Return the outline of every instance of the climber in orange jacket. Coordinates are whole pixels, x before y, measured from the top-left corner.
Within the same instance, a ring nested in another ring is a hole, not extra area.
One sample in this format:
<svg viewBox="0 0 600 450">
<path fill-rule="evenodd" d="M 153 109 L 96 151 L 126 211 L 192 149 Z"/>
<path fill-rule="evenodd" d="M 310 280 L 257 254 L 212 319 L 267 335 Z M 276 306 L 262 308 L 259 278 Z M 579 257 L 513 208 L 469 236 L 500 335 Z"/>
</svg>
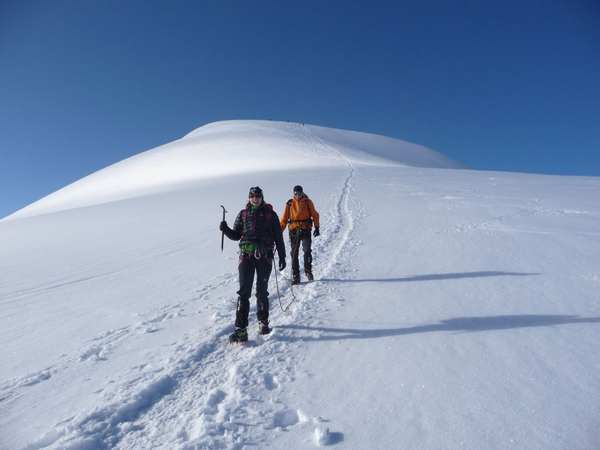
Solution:
<svg viewBox="0 0 600 450">
<path fill-rule="evenodd" d="M 282 232 L 288 225 L 291 247 L 292 269 L 293 280 L 292 284 L 300 284 L 299 251 L 301 243 L 304 256 L 304 270 L 308 280 L 313 282 L 312 263 L 311 238 L 311 231 L 314 223 L 314 229 L 313 236 L 319 236 L 319 215 L 314 206 L 313 202 L 304 192 L 302 186 L 296 185 L 293 189 L 293 198 L 287 201 L 285 209 L 280 221 Z"/>
</svg>

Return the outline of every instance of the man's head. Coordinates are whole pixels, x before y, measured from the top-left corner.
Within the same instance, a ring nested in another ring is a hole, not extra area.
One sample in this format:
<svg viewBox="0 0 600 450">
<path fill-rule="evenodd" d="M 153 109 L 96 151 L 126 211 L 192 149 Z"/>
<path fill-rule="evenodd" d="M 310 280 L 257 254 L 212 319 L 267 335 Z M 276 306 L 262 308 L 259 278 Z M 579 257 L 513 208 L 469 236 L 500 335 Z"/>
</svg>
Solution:
<svg viewBox="0 0 600 450">
<path fill-rule="evenodd" d="M 296 185 L 295 187 L 294 185 L 293 192 L 295 197 L 301 197 L 303 194 L 303 190 L 302 186 L 298 185 Z"/>
<path fill-rule="evenodd" d="M 262 189 L 258 186 L 254 186 L 256 187 L 251 187 L 249 191 L 249 202 L 254 206 L 258 206 L 262 203 L 263 199 L 263 193 Z"/>
</svg>

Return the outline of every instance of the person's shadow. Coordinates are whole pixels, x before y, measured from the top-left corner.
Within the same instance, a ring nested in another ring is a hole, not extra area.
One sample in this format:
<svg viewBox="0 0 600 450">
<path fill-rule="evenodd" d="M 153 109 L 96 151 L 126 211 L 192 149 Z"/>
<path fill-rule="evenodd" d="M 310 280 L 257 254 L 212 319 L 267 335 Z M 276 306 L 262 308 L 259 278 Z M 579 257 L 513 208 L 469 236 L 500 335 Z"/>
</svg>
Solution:
<svg viewBox="0 0 600 450">
<path fill-rule="evenodd" d="M 300 341 L 305 342 L 343 340 L 350 339 L 369 339 L 390 337 L 421 333 L 440 332 L 476 332 L 496 330 L 576 324 L 585 324 L 600 323 L 600 317 L 582 317 L 574 315 L 505 315 L 474 317 L 461 317 L 444 320 L 438 323 L 399 328 L 375 329 L 363 329 L 320 327 L 313 327 L 302 325 L 283 325 L 277 328 L 289 331 L 287 333 L 278 335 L 278 339 L 285 341 Z"/>
<path fill-rule="evenodd" d="M 384 278 L 371 278 L 353 279 L 331 278 L 322 278 L 317 281 L 320 282 L 330 283 L 332 282 L 341 283 L 388 282 L 411 282 L 426 281 L 447 280 L 471 278 L 510 276 L 531 276 L 540 275 L 540 273 L 517 272 L 495 271 L 475 271 L 473 272 L 447 273 L 431 274 L 404 277 Z"/>
</svg>

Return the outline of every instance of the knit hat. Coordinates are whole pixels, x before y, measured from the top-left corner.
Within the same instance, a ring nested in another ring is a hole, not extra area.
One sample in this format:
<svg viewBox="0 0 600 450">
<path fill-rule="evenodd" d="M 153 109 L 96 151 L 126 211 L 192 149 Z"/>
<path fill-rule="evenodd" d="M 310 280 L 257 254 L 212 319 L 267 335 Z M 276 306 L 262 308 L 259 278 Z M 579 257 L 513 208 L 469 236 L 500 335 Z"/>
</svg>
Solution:
<svg viewBox="0 0 600 450">
<path fill-rule="evenodd" d="M 258 186 L 254 186 L 256 187 L 251 187 L 249 190 L 249 197 L 254 196 L 258 196 L 262 198 L 263 198 L 263 193 L 262 189 Z"/>
</svg>

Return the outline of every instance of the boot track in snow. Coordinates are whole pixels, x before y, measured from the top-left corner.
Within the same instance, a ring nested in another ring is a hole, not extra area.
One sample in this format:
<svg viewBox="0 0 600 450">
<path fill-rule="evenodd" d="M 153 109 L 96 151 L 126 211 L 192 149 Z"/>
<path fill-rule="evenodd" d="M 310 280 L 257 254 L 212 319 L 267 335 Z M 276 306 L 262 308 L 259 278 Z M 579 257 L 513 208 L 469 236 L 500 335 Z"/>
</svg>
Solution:
<svg viewBox="0 0 600 450">
<path fill-rule="evenodd" d="M 301 340 L 291 339 L 293 330 L 278 326 L 311 322 L 333 305 L 329 300 L 335 296 L 335 285 L 316 280 L 296 290 L 297 301 L 286 315 L 281 312 L 271 296 L 271 316 L 275 327 L 270 335 L 258 336 L 255 329 L 250 328 L 250 341 L 244 346 L 231 346 L 226 343 L 226 337 L 230 332 L 234 306 L 229 302 L 229 312 L 217 316 L 216 325 L 210 338 L 199 344 L 198 336 L 191 336 L 177 346 L 178 351 L 161 370 L 121 387 L 118 395 L 98 408 L 63 422 L 39 440 L 29 445 L 29 450 L 51 447 L 76 449 L 91 448 L 170 448 L 190 449 L 195 448 L 241 448 L 244 444 L 260 446 L 272 430 L 291 427 L 314 419 L 290 405 L 283 404 L 278 398 L 279 391 L 294 379 Z M 348 268 L 343 258 L 354 228 L 354 220 L 350 206 L 354 167 L 340 153 L 322 143 L 319 138 L 307 132 L 307 140 L 314 151 L 334 151 L 347 161 L 349 172 L 339 193 L 334 209 L 328 213 L 321 237 L 313 243 L 316 261 L 323 261 L 318 275 L 331 278 L 342 275 Z M 232 283 L 235 274 L 230 273 L 220 282 L 213 283 L 205 289 L 204 295 L 210 295 L 210 287 Z M 281 291 L 287 303 L 290 295 L 289 281 L 281 283 Z M 121 332 L 118 339 L 124 339 L 128 333 Z"/>
</svg>

